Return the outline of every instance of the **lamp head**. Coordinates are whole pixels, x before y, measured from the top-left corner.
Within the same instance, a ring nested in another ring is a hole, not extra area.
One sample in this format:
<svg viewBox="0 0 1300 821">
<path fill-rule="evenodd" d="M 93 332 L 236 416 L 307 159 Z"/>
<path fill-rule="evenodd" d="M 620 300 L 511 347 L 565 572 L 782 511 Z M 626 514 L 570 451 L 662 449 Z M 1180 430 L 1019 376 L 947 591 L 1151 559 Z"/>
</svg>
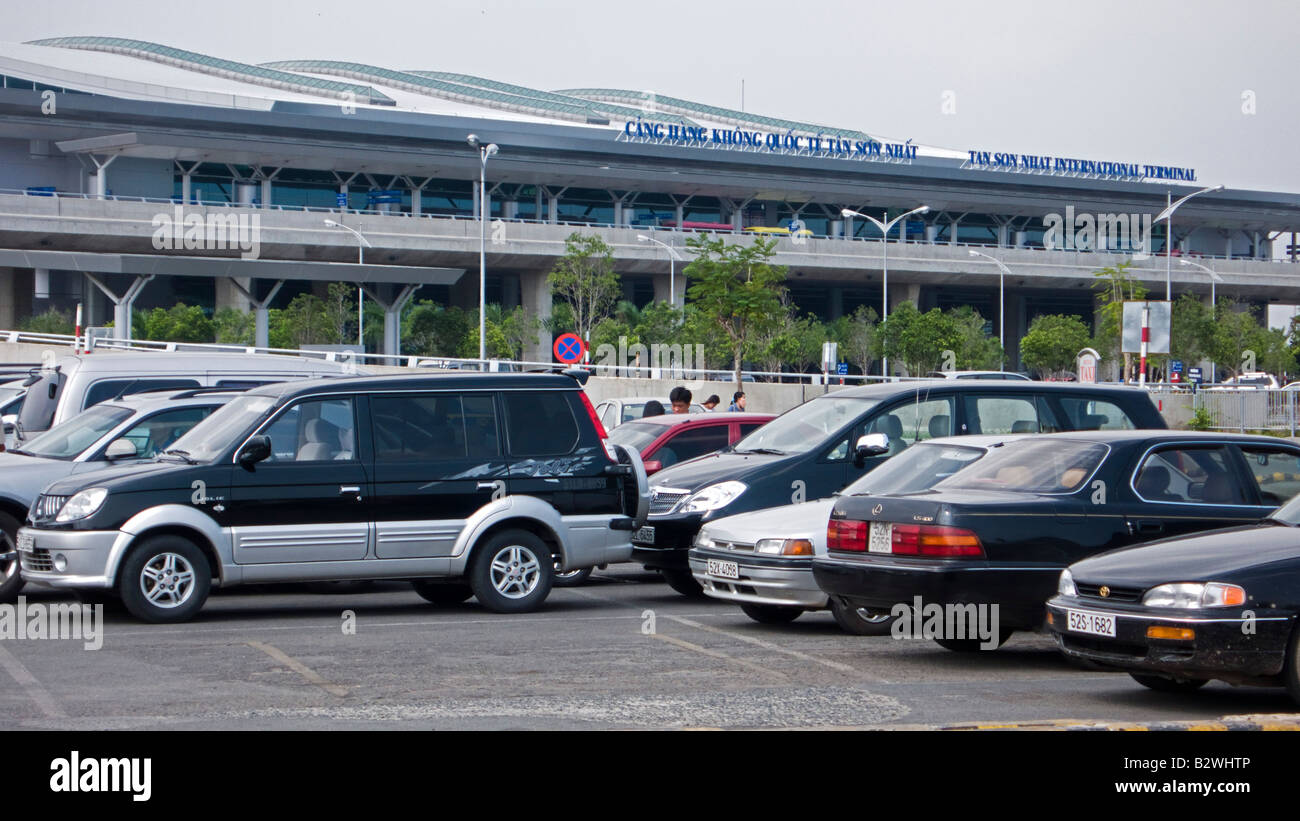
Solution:
<svg viewBox="0 0 1300 821">
<path fill-rule="evenodd" d="M 641 242 L 645 242 L 650 240 L 650 238 L 643 234 L 637 234 L 637 240 Z"/>
<path fill-rule="evenodd" d="M 841 216 L 847 218 L 851 218 L 859 215 L 857 212 L 847 208 L 843 208 L 841 212 Z"/>
<path fill-rule="evenodd" d="M 494 155 L 499 151 L 498 146 L 494 143 L 488 144 L 485 150 L 487 156 L 490 157 Z"/>
<path fill-rule="evenodd" d="M 915 213 L 927 213 L 931 208 L 927 205 L 923 205 L 916 209 Z"/>
<path fill-rule="evenodd" d="M 469 146 L 476 148 L 479 146 L 479 139 L 477 135 L 470 133 L 467 138 L 467 142 Z"/>
<path fill-rule="evenodd" d="M 324 219 L 323 221 L 325 225 L 332 227 L 337 227 L 338 223 L 331 219 Z"/>
</svg>

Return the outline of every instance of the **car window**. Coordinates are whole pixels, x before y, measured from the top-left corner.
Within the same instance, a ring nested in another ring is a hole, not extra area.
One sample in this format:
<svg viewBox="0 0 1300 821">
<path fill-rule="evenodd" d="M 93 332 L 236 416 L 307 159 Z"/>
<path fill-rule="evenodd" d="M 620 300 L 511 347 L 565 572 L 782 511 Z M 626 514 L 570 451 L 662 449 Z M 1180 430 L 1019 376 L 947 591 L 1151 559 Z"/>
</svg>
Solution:
<svg viewBox="0 0 1300 821">
<path fill-rule="evenodd" d="M 1258 489 L 1260 501 L 1266 506 L 1280 506 L 1300 493 L 1300 454 L 1288 449 L 1263 445 L 1241 445 L 1239 450 L 1245 460 L 1246 466 Z"/>
<path fill-rule="evenodd" d="M 925 490 L 972 464 L 985 455 L 985 449 L 970 447 L 926 443 L 910 448 L 896 458 L 888 459 L 883 465 L 854 482 L 843 491 L 844 495 L 893 494 L 909 493 Z"/>
<path fill-rule="evenodd" d="M 34 437 L 21 447 L 21 451 L 30 455 L 48 458 L 70 460 L 75 458 L 94 443 L 131 417 L 133 411 L 119 406 L 97 406 L 75 416 Z"/>
<path fill-rule="evenodd" d="M 639 452 L 656 440 L 666 430 L 663 426 L 649 422 L 644 422 L 633 420 L 620 425 L 608 433 L 607 441 L 611 444 L 623 445 Z"/>
<path fill-rule="evenodd" d="M 325 400 L 310 400 L 294 404 L 273 421 L 262 433 L 270 437 L 272 444 L 271 462 L 304 462 L 353 460 L 357 458 L 355 446 L 355 425 L 352 399 L 329 399 Z"/>
<path fill-rule="evenodd" d="M 499 456 L 500 452 L 495 406 L 490 394 L 423 394 L 415 395 L 388 396 L 378 395 L 371 398 L 371 410 L 376 460 L 401 462 L 447 460 Z"/>
<path fill-rule="evenodd" d="M 965 402 L 968 432 L 972 433 L 998 435 L 1041 432 L 1037 404 L 1033 396 L 990 396 L 966 395 Z"/>
<path fill-rule="evenodd" d="M 719 450 L 728 444 L 728 425 L 718 425 L 684 430 L 674 436 L 656 451 L 653 458 L 666 466 L 691 459 Z"/>
<path fill-rule="evenodd" d="M 568 454 L 577 445 L 579 430 L 567 397 L 563 391 L 507 391 L 502 396 L 505 409 L 505 424 L 511 455 L 530 457 Z"/>
<path fill-rule="evenodd" d="M 935 485 L 936 489 L 1000 490 L 1047 494 L 1074 493 L 1081 489 L 1095 472 L 1109 450 L 1104 444 L 1080 441 L 1045 440 L 1034 437 L 1006 445 L 999 453 L 988 455 L 972 466 Z"/>
<path fill-rule="evenodd" d="M 803 453 L 822 447 L 833 434 L 859 419 L 877 404 L 874 400 L 839 397 L 832 394 L 802 404 L 766 424 L 738 442 L 735 449 L 740 453 L 757 451 L 776 452 L 783 454 Z"/>
<path fill-rule="evenodd" d="M 151 458 L 171 446 L 179 438 L 212 412 L 214 406 L 193 406 L 165 411 L 153 415 L 130 428 L 118 438 L 127 440 L 135 444 L 137 456 L 141 458 Z"/>
<path fill-rule="evenodd" d="M 1135 473 L 1133 487 L 1139 497 L 1149 502 L 1176 502 L 1215 505 L 1244 505 L 1249 504 L 1232 466 L 1227 449 L 1220 445 L 1182 445 L 1157 449 L 1148 455 Z"/>
<path fill-rule="evenodd" d="M 742 423 L 739 428 L 741 437 L 746 436 L 755 430 L 763 426 L 764 423 Z"/>
<path fill-rule="evenodd" d="M 83 406 L 84 409 L 120 395 L 126 395 L 166 389 L 184 389 L 201 387 L 196 379 L 174 378 L 157 378 L 155 379 L 107 379 L 94 382 L 87 391 Z"/>
<path fill-rule="evenodd" d="M 1128 430 L 1137 428 L 1131 418 L 1118 406 L 1108 401 L 1083 397 L 1061 397 L 1059 401 L 1068 418 L 1069 425 L 1074 430 Z"/>
</svg>

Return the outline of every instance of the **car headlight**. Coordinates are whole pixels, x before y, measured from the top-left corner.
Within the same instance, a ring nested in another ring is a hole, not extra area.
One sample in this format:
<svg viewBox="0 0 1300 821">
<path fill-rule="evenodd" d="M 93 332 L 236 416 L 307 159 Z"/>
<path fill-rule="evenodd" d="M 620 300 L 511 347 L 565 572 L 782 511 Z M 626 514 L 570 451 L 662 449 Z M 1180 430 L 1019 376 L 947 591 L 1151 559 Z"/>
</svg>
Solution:
<svg viewBox="0 0 1300 821">
<path fill-rule="evenodd" d="M 744 483 L 732 480 L 711 485 L 700 490 L 688 497 L 682 505 L 680 512 L 688 513 L 693 512 L 708 512 L 717 510 L 729 504 L 748 488 Z"/>
<path fill-rule="evenodd" d="M 760 539 L 755 546 L 756 553 L 793 556 L 813 556 L 813 549 L 811 541 L 807 539 Z"/>
<path fill-rule="evenodd" d="M 94 514 L 101 508 L 108 495 L 107 489 L 101 488 L 91 488 L 76 493 L 63 504 L 56 516 L 55 522 L 61 523 L 78 520 Z"/>
<path fill-rule="evenodd" d="M 1233 606 L 1245 604 L 1246 594 L 1241 586 L 1219 583 L 1169 583 L 1152 588 L 1143 596 L 1142 603 L 1147 606 L 1158 607 L 1192 608 Z"/>
<path fill-rule="evenodd" d="M 1064 596 L 1077 596 L 1077 589 L 1070 571 L 1066 569 L 1061 572 L 1058 583 L 1058 594 Z"/>
<path fill-rule="evenodd" d="M 694 543 L 695 547 L 706 549 L 713 549 L 716 545 L 715 541 L 707 536 L 701 531 L 697 536 Z"/>
</svg>

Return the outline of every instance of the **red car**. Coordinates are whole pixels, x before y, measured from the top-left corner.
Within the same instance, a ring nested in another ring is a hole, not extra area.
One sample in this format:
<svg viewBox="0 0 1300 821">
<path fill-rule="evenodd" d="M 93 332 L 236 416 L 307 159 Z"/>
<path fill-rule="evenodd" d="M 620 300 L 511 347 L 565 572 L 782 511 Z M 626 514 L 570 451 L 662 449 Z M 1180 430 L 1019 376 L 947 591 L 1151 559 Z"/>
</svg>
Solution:
<svg viewBox="0 0 1300 821">
<path fill-rule="evenodd" d="M 716 451 L 736 442 L 774 418 L 774 414 L 719 412 L 683 414 L 665 414 L 625 422 L 609 433 L 608 442 L 638 449 L 648 475 L 668 466 Z"/>
</svg>

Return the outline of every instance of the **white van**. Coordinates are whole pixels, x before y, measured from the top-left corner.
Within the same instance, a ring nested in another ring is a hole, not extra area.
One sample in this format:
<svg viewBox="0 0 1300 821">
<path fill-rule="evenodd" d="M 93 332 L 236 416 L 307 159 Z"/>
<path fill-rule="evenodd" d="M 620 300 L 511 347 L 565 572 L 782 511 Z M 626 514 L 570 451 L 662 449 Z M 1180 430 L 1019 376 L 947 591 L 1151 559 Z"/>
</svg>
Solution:
<svg viewBox="0 0 1300 821">
<path fill-rule="evenodd" d="M 272 383 L 318 377 L 367 374 L 366 370 L 353 364 L 270 354 L 169 352 L 116 352 L 67 355 L 52 368 L 34 369 L 27 381 L 27 391 L 17 425 L 17 438 L 22 441 L 63 421 L 100 402 L 119 396 L 156 390 L 213 387 L 241 390 Z"/>
</svg>

